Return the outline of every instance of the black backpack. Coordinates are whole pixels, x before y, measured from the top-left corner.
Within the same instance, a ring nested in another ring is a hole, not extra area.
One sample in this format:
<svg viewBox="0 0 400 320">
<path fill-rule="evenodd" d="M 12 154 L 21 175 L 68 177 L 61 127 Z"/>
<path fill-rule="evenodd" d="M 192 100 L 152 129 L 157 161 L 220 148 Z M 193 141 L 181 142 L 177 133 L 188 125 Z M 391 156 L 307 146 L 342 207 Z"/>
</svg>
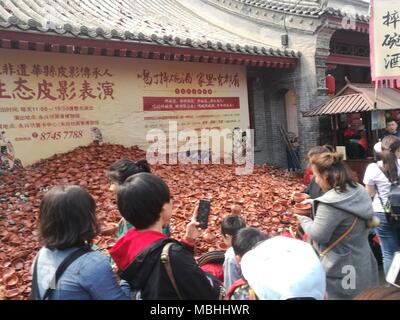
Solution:
<svg viewBox="0 0 400 320">
<path fill-rule="evenodd" d="M 76 260 L 80 257 L 92 251 L 90 248 L 84 248 L 80 248 L 74 251 L 65 258 L 59 266 L 56 271 L 54 279 L 53 288 L 51 287 L 47 288 L 43 296 L 42 297 L 39 293 L 38 274 L 37 267 L 39 255 L 37 257 L 34 265 L 32 281 L 32 285 L 31 300 L 52 300 L 52 295 L 55 290 L 58 281 L 69 266 Z"/>
<path fill-rule="evenodd" d="M 391 183 L 391 188 L 388 194 L 388 200 L 385 205 L 380 195 L 376 185 L 376 190 L 382 206 L 384 208 L 384 212 L 388 223 L 392 225 L 392 226 L 396 228 L 400 228 L 400 182 L 398 179 L 395 183 Z M 383 169 L 383 168 L 378 165 L 379 169 L 383 172 L 386 178 L 390 181 Z"/>
</svg>

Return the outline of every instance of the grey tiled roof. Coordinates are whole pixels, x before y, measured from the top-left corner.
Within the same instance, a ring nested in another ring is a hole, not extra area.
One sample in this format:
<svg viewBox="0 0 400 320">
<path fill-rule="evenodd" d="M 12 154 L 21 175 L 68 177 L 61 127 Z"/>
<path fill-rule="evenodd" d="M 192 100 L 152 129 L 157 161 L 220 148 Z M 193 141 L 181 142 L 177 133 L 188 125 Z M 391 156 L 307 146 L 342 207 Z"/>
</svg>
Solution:
<svg viewBox="0 0 400 320">
<path fill-rule="evenodd" d="M 343 17 L 347 15 L 339 9 L 330 7 L 324 9 L 317 1 L 307 0 L 300 1 L 294 0 L 217 0 L 218 3 L 223 6 L 232 6 L 236 2 L 248 5 L 267 10 L 281 12 L 294 15 L 306 16 L 318 18 L 324 15 L 329 15 L 339 17 Z M 357 21 L 364 22 L 368 23 L 370 17 L 363 15 L 358 15 L 358 13 L 355 17 Z M 203 0 L 202 1 L 207 2 L 210 0 Z M 216 2 L 212 1 L 214 3 Z"/>
<path fill-rule="evenodd" d="M 166 46 L 181 47 L 187 47 L 204 50 L 223 51 L 262 56 L 269 56 L 297 58 L 300 54 L 297 52 L 272 48 L 264 43 L 248 39 L 210 23 L 185 7 L 178 0 L 0 0 L 0 30 L 5 29 L 29 31 L 33 30 L 39 32 L 73 36 L 81 38 L 106 39 L 133 42 L 144 42 Z"/>
<path fill-rule="evenodd" d="M 318 17 L 324 14 L 326 12 L 320 6 L 316 5 L 314 1 L 290 1 L 264 0 L 237 0 L 237 2 L 261 8 L 268 10 L 276 11 L 285 12 L 289 14 L 302 15 L 313 16 Z M 218 2 L 224 3 L 223 0 L 218 0 Z"/>
<path fill-rule="evenodd" d="M 326 13 L 332 16 L 341 17 L 347 16 L 347 14 L 343 12 L 339 9 L 333 8 L 328 8 L 324 11 L 326 11 Z M 360 22 L 369 23 L 369 16 L 356 14 L 355 16 L 356 20 Z"/>
</svg>

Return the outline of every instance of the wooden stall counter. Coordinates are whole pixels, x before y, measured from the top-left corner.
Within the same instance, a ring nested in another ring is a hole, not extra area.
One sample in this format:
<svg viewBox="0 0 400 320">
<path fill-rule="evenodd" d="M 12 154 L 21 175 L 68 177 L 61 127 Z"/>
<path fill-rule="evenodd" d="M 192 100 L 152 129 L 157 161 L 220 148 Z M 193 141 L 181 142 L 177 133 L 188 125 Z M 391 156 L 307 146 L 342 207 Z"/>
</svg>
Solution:
<svg viewBox="0 0 400 320">
<path fill-rule="evenodd" d="M 345 160 L 345 163 L 356 173 L 358 181 L 361 185 L 363 183 L 363 179 L 367 166 L 371 163 L 375 162 L 374 158 L 370 157 L 370 158 L 355 160 Z"/>
</svg>

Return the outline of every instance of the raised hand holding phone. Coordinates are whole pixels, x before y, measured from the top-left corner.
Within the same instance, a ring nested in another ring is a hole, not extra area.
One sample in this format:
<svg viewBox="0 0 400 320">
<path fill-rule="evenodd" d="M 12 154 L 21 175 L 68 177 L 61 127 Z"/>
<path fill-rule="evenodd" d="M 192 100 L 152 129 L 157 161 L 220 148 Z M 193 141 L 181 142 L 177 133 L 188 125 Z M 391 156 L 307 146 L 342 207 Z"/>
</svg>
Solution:
<svg viewBox="0 0 400 320">
<path fill-rule="evenodd" d="M 194 209 L 192 217 L 190 221 L 187 225 L 186 227 L 186 231 L 183 239 L 189 242 L 194 243 L 196 239 L 200 236 L 201 232 L 201 231 L 198 226 L 199 224 L 196 220 L 196 218 L 198 210 L 198 205 L 196 205 L 195 209 Z"/>
</svg>

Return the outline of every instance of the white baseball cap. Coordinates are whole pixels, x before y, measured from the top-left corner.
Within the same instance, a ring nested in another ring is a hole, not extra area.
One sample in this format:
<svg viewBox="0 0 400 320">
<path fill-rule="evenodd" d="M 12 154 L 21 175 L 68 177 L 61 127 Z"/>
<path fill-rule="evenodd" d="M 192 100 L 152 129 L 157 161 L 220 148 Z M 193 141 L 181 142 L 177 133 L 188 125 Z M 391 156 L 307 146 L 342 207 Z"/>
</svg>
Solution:
<svg viewBox="0 0 400 320">
<path fill-rule="evenodd" d="M 264 241 L 255 248 L 246 253 L 242 258 L 241 263 L 242 274 L 256 294 L 260 300 L 284 300 L 298 298 L 310 298 L 323 301 L 326 288 L 326 275 L 322 265 L 317 255 L 311 245 L 302 241 L 282 236 L 278 236 L 271 239 Z"/>
</svg>

